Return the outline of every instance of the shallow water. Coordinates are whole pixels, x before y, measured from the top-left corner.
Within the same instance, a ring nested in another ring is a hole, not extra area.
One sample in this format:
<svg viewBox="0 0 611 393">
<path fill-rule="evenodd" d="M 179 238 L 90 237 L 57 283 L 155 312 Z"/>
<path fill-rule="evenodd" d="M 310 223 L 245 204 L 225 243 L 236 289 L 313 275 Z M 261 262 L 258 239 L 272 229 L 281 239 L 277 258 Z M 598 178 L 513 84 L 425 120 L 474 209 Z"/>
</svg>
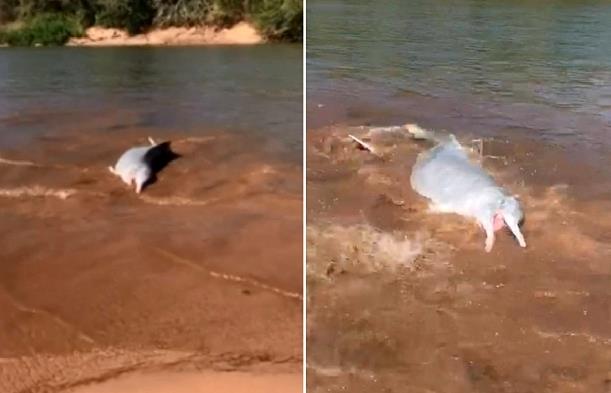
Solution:
<svg viewBox="0 0 611 393">
<path fill-rule="evenodd" d="M 611 291 L 608 284 L 611 276 L 611 230 L 608 199 L 595 199 L 572 195 L 572 185 L 536 181 L 539 174 L 552 161 L 561 169 L 571 167 L 565 157 L 535 139 L 485 142 L 483 164 L 509 192 L 518 194 L 527 219 L 522 227 L 528 246 L 523 250 L 508 231 L 500 231 L 492 253 L 484 253 L 484 233 L 476 224 L 455 215 L 429 213 L 427 202 L 409 188 L 409 174 L 418 153 L 428 147 L 403 136 L 373 136 L 371 142 L 382 155 L 380 159 L 356 148 L 346 135 L 350 132 L 366 138 L 369 129 L 337 125 L 309 132 L 307 181 L 308 383 L 311 392 L 356 391 L 472 392 L 476 391 L 607 392 L 609 388 L 608 364 L 611 359 Z M 593 176 L 584 167 L 580 176 Z M 468 147 L 470 138 L 462 140 Z"/>
<path fill-rule="evenodd" d="M 397 92 L 406 92 L 437 96 L 473 96 L 486 101 L 539 103 L 554 107 L 601 115 L 611 121 L 611 49 L 607 43 L 611 38 L 611 28 L 607 22 L 611 16 L 611 4 L 604 1 L 571 1 L 567 0 L 533 1 L 498 1 L 462 0 L 453 2 L 416 0 L 377 6 L 367 0 L 315 1 L 308 3 L 308 41 L 307 52 L 308 88 L 309 92 L 333 91 L 350 96 L 359 95 L 354 82 L 382 87 Z"/>
<path fill-rule="evenodd" d="M 302 68 L 301 45 L 263 45 L 247 47 L 180 48 L 71 48 L 1 49 L 0 58 L 0 148 L 36 135 L 65 131 L 66 127 L 87 132 L 117 132 L 132 128 L 158 127 L 173 131 L 195 131 L 199 134 L 208 130 L 227 130 L 261 136 L 263 146 L 276 146 L 277 150 L 288 151 L 300 160 L 301 136 L 295 131 L 301 128 Z M 104 123 L 87 126 L 86 120 L 90 115 L 106 119 Z"/>
<path fill-rule="evenodd" d="M 308 2 L 307 172 L 308 384 L 312 392 L 605 392 L 609 391 L 611 352 L 611 263 L 609 201 L 611 194 L 611 127 L 608 102 L 611 84 L 608 22 L 611 8 L 607 2 L 548 1 L 544 2 L 421 1 L 395 2 L 384 6 L 361 0 Z M 484 252 L 484 235 L 477 225 L 454 215 L 430 214 L 426 201 L 411 190 L 408 179 L 417 154 L 430 146 L 401 134 L 370 133 L 370 126 L 413 124 L 454 133 L 466 146 L 483 146 L 482 164 L 511 194 L 517 194 L 525 212 L 524 231 L 528 247 L 522 250 L 509 233 L 500 233 L 491 255 Z M 364 138 L 381 151 L 381 159 L 359 149 L 347 138 L 348 132 Z"/>
<path fill-rule="evenodd" d="M 161 48 L 3 50 L 0 56 L 3 74 L 0 99 L 0 307 L 0 392 L 55 392 L 141 370 L 163 371 L 171 367 L 189 370 L 247 370 L 264 364 L 271 373 L 280 365 L 286 372 L 299 372 L 301 363 L 302 203 L 301 164 L 301 55 L 298 47 L 266 46 L 247 48 Z M 171 141 L 172 150 L 180 156 L 159 172 L 157 180 L 138 196 L 107 170 L 128 147 L 147 144 L 146 137 Z"/>
<path fill-rule="evenodd" d="M 353 1 L 313 2 L 307 8 L 312 21 L 308 25 L 307 68 L 307 122 L 311 128 L 341 120 L 354 124 L 396 124 L 409 119 L 433 128 L 443 128 L 455 133 L 472 132 L 487 136 L 532 135 L 549 143 L 558 144 L 600 167 L 606 166 L 611 146 L 611 106 L 611 50 L 606 43 L 611 35 L 611 28 L 603 21 L 611 15 L 611 6 L 606 2 L 547 1 L 542 5 L 527 1 L 494 2 L 462 1 L 450 3 L 436 1 L 411 1 L 376 8 L 367 1 Z"/>
</svg>

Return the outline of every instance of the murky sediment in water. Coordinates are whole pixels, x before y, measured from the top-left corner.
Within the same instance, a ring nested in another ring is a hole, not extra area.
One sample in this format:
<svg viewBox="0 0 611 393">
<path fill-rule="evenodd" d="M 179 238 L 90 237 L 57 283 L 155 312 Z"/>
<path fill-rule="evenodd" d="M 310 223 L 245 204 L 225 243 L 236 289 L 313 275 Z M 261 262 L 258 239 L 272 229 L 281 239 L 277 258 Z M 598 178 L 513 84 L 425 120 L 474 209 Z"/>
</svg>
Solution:
<svg viewBox="0 0 611 393">
<path fill-rule="evenodd" d="M 611 360 L 611 286 L 611 221 L 610 206 L 611 175 L 601 176 L 598 168 L 540 140 L 540 135 L 490 135 L 483 140 L 483 156 L 478 156 L 482 135 L 451 129 L 503 186 L 520 198 L 526 217 L 523 229 L 529 247 L 522 249 L 508 231 L 501 232 L 491 254 L 484 253 L 484 233 L 476 224 L 456 215 L 429 213 L 427 202 L 410 189 L 409 176 L 418 153 L 430 147 L 426 142 L 414 141 L 401 131 L 395 133 L 373 132 L 371 127 L 352 126 L 341 121 L 309 131 L 307 138 L 307 171 L 308 385 L 312 392 L 382 392 L 523 392 L 608 392 L 611 387 L 609 368 Z M 364 138 L 375 146 L 381 157 L 356 148 L 348 133 Z"/>
<path fill-rule="evenodd" d="M 186 367 L 192 358 L 213 368 L 237 369 L 262 364 L 289 364 L 294 372 L 300 370 L 301 330 L 301 265 L 297 262 L 301 254 L 301 171 L 298 165 L 242 146 L 255 144 L 246 137 L 224 132 L 208 133 L 206 137 L 187 135 L 167 135 L 161 130 L 148 130 L 150 135 L 160 140 L 171 139 L 173 150 L 181 156 L 159 173 L 157 181 L 138 196 L 107 169 L 127 147 L 148 143 L 141 132 L 123 132 L 119 135 L 90 134 L 43 137 L 26 148 L 3 151 L 0 166 L 0 231 L 2 235 L 0 274 L 0 312 L 4 315 L 0 331 L 0 390 L 9 392 L 56 391 L 98 378 L 103 379 L 131 370 L 177 364 Z"/>
<path fill-rule="evenodd" d="M 611 3 L 603 1 L 532 1 L 416 0 L 379 3 L 363 0 L 312 0 L 308 2 L 307 88 L 308 332 L 308 385 L 311 392 L 471 393 L 476 392 L 607 392 L 611 391 L 611 249 L 611 157 L 611 120 L 610 27 Z M 428 147 L 397 135 L 377 135 L 372 141 L 384 153 L 381 159 L 356 149 L 346 134 L 365 135 L 369 129 L 358 126 L 389 126 L 409 123 L 454 133 L 468 146 L 473 139 L 483 139 L 483 164 L 503 186 L 520 197 L 527 217 L 523 227 L 528 247 L 522 250 L 508 232 L 500 234 L 491 254 L 484 253 L 484 235 L 477 225 L 456 216 L 427 213 L 427 203 L 409 187 L 410 170 L 418 153 Z"/>
<path fill-rule="evenodd" d="M 5 49 L 0 58 L 0 297 L 0 393 L 87 391 L 131 392 L 135 389 L 193 393 L 195 387 L 224 381 L 232 389 L 252 380 L 253 386 L 288 387 L 288 391 L 300 391 L 302 332 L 302 282 L 301 71 L 302 55 L 299 46 L 281 45 L 240 48 L 67 48 Z M 148 135 L 159 141 L 169 140 L 177 157 L 158 174 L 157 181 L 139 195 L 107 170 L 127 148 L 147 144 Z M 274 386 L 276 373 L 284 382 Z M 266 69 L 253 78 L 252 70 Z"/>
<path fill-rule="evenodd" d="M 215 366 L 236 357 L 238 365 L 286 363 L 299 370 L 301 339 L 301 267 L 298 261 L 301 254 L 301 186 L 299 166 L 243 147 L 248 137 L 219 132 L 199 138 L 188 135 L 166 135 L 160 130 L 148 130 L 154 138 L 172 140 L 172 149 L 181 156 L 160 172 L 157 181 L 138 196 L 107 169 L 127 147 L 148 143 L 140 133 L 68 135 L 43 138 L 24 149 L 3 151 L 0 166 L 0 204 L 2 243 L 0 271 L 1 348 L 0 391 L 54 391 L 121 371 L 177 363 L 185 365 L 191 357 Z M 59 375 L 51 371 L 56 367 L 63 369 Z"/>
</svg>

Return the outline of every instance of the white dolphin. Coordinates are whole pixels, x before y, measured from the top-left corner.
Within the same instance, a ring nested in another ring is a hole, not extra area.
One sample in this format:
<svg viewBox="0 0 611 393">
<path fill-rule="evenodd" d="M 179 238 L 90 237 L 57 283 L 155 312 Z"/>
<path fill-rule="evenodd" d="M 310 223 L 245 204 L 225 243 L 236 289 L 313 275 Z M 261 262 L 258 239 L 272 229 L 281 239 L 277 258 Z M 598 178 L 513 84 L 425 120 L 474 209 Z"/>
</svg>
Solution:
<svg viewBox="0 0 611 393">
<path fill-rule="evenodd" d="M 108 167 L 111 173 L 118 176 L 130 187 L 135 182 L 136 190 L 135 188 L 136 193 L 140 193 L 145 185 L 152 177 L 154 173 L 151 163 L 147 158 L 147 154 L 160 145 L 154 141 L 150 136 L 149 138 L 150 146 L 135 147 L 128 150 L 121 155 L 114 167 L 110 166 Z"/>
<path fill-rule="evenodd" d="M 496 184 L 493 178 L 480 166 L 470 161 L 466 152 L 457 140 L 452 135 L 448 138 L 440 139 L 431 132 L 423 129 L 412 124 L 406 126 L 407 130 L 416 138 L 436 141 L 438 144 L 430 150 L 420 153 L 411 173 L 411 186 L 419 194 L 431 200 L 433 209 L 439 212 L 455 213 L 464 216 L 476 219 L 486 232 L 485 251 L 491 252 L 495 239 L 495 232 L 507 225 L 514 235 L 521 247 L 526 247 L 526 243 L 519 226 L 523 218 L 523 213 L 517 198 L 508 195 L 504 189 Z"/>
</svg>

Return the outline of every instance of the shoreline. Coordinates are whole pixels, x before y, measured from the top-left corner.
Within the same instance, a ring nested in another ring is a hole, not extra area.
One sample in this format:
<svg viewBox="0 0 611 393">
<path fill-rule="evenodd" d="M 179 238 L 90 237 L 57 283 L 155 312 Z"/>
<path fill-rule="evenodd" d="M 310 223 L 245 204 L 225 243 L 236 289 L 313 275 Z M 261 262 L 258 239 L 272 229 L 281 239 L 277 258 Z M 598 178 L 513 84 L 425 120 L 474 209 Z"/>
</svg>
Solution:
<svg viewBox="0 0 611 393">
<path fill-rule="evenodd" d="M 234 392 L 300 392 L 301 384 L 302 337 L 301 264 L 286 264 L 301 255 L 301 218 L 300 167 L 254 149 L 235 148 L 239 141 L 246 147 L 254 144 L 243 135 L 225 132 L 178 133 L 162 129 L 137 129 L 119 131 L 115 134 L 66 130 L 20 146 L 2 149 L 0 167 L 0 208 L 11 212 L 2 223 L 2 228 L 23 228 L 4 238 L 0 276 L 0 310 L 8 323 L 22 328 L 3 330 L 0 336 L 0 392 L 34 391 L 43 386 L 50 392 L 131 392 L 144 385 L 149 393 L 198 393 L 197 387 L 229 385 Z M 145 141 L 144 135 L 172 139 L 172 150 L 181 156 L 161 170 L 157 181 L 138 196 L 107 172 L 106 163 L 113 162 L 129 140 L 136 145 Z M 31 231 L 40 232 L 41 225 L 48 228 L 52 249 L 41 244 L 40 253 L 32 255 L 22 246 L 31 241 Z M 122 124 L 113 118 L 100 123 L 90 116 L 88 130 L 108 128 L 108 124 Z M 203 174 L 203 182 L 187 181 Z M 283 247 L 267 247 L 273 240 Z M 49 228 L 61 224 L 66 231 Z"/>
<path fill-rule="evenodd" d="M 248 352 L 224 353 L 213 355 L 176 349 L 172 350 L 148 349 L 131 350 L 112 348 L 101 349 L 97 348 L 83 352 L 78 351 L 70 354 L 42 354 L 30 356 L 10 357 L 0 357 L 0 392 L 15 392 L 30 391 L 44 383 L 49 392 L 96 393 L 116 393 L 141 391 L 145 388 L 147 393 L 192 393 L 208 391 L 224 386 L 229 387 L 234 392 L 301 393 L 303 377 L 300 358 L 262 359 L 260 355 Z"/>
<path fill-rule="evenodd" d="M 140 372 L 131 373 L 101 382 L 97 382 L 70 390 L 73 393 L 125 393 L 143 389 L 150 393 L 185 392 L 191 393 L 204 392 L 212 390 L 227 390 L 237 393 L 297 393 L 302 391 L 302 374 L 297 372 L 291 373 L 262 373 L 238 371 L 218 371 L 208 370 L 199 372 L 191 372 L 165 371 L 144 373 Z"/>
<path fill-rule="evenodd" d="M 125 31 L 120 29 L 95 26 L 88 28 L 85 33 L 84 37 L 73 37 L 64 46 L 85 46 L 89 47 L 96 46 L 108 47 L 123 46 L 196 46 L 219 45 L 255 45 L 267 42 L 256 30 L 253 25 L 247 22 L 240 22 L 230 28 L 218 29 L 208 26 L 155 28 L 147 32 L 131 36 Z"/>
</svg>

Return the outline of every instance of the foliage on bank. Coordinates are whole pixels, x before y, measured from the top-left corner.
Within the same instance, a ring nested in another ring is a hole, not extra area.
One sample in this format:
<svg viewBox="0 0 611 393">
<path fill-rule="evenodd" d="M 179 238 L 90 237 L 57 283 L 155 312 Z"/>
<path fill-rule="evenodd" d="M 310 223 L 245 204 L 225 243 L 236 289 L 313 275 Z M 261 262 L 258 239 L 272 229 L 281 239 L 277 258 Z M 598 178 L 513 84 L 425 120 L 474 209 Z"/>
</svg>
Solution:
<svg viewBox="0 0 611 393">
<path fill-rule="evenodd" d="M 224 28 L 245 20 L 253 23 L 263 36 L 270 40 L 276 40 L 298 42 L 302 40 L 302 32 L 303 0 L 0 0 L 0 27 L 0 43 L 23 46 L 32 45 L 63 45 L 70 37 L 82 35 L 85 28 L 95 25 L 125 29 L 131 34 L 136 34 L 155 27 L 186 26 L 198 26 L 203 25 Z"/>
<path fill-rule="evenodd" d="M 0 30 L 0 42 L 13 46 L 57 46 L 65 44 L 71 37 L 83 35 L 82 26 L 76 18 L 59 14 L 40 14 L 28 19 L 27 21 L 17 27 L 10 27 L 4 30 Z"/>
</svg>

